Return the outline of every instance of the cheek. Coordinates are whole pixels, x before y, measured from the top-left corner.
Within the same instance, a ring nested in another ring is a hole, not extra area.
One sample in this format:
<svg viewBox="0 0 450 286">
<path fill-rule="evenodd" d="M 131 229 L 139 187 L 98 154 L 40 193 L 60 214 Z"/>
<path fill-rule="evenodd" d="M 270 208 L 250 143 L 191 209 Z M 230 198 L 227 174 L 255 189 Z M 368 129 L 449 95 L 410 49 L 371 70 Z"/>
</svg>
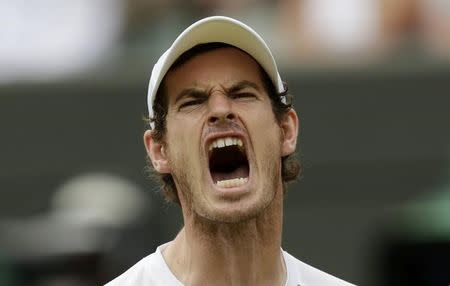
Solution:
<svg viewBox="0 0 450 286">
<path fill-rule="evenodd" d="M 263 166 L 267 164 L 272 164 L 280 158 L 281 158 L 281 130 L 279 126 L 274 117 L 272 110 L 267 110 L 265 109 L 266 113 L 261 113 L 256 116 L 252 117 L 249 121 L 250 126 L 248 126 L 251 133 L 250 135 L 255 153 L 257 161 L 261 163 L 264 162 Z"/>
<path fill-rule="evenodd" d="M 258 145 L 260 144 L 266 142 L 271 145 L 277 144 L 281 144 L 280 133 L 281 131 L 279 126 L 271 109 L 266 108 L 261 112 L 253 116 L 249 122 L 252 122 L 251 130 L 254 130 L 254 134 L 253 138 L 256 140 L 255 144 Z"/>
<path fill-rule="evenodd" d="M 194 165 L 195 166 L 200 154 L 198 146 L 199 146 L 197 133 L 194 129 L 194 127 L 189 125 L 187 121 L 181 122 L 177 120 L 176 122 L 172 121 L 167 121 L 167 130 L 168 130 L 166 139 L 167 139 L 168 150 L 169 160 L 171 165 L 182 166 L 186 164 Z"/>
</svg>

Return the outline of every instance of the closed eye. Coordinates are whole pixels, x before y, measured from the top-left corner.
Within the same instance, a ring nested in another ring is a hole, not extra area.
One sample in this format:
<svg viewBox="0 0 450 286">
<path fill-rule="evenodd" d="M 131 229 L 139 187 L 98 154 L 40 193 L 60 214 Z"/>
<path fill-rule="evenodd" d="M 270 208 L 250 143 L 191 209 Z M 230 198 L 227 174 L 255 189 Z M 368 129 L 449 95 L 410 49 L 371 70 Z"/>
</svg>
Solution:
<svg viewBox="0 0 450 286">
<path fill-rule="evenodd" d="M 230 95 L 231 98 L 236 99 L 247 99 L 256 98 L 256 95 L 250 92 L 238 92 L 240 93 L 235 93 Z"/>
<path fill-rule="evenodd" d="M 198 98 L 200 99 L 196 99 L 188 100 L 180 104 L 179 109 L 179 110 L 188 107 L 193 107 L 197 106 L 201 104 L 206 100 L 202 98 Z"/>
</svg>

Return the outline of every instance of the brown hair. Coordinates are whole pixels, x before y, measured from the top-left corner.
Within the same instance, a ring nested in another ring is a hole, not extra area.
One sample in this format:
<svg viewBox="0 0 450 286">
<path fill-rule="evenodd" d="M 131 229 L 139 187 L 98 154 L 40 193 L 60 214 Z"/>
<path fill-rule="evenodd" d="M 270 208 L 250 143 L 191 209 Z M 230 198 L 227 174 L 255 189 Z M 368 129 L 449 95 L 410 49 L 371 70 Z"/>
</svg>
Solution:
<svg viewBox="0 0 450 286">
<path fill-rule="evenodd" d="M 268 75 L 258 63 L 261 74 L 263 84 L 270 98 L 273 112 L 278 123 L 281 123 L 285 115 L 292 108 L 292 97 L 288 92 L 287 86 L 284 82 L 284 87 L 285 91 L 278 93 L 273 83 Z M 166 119 L 168 108 L 168 100 L 166 94 L 165 77 L 161 83 L 156 95 L 153 105 L 154 117 L 147 119 L 148 123 L 154 123 L 154 130 L 152 135 L 154 140 L 159 142 L 163 142 L 166 131 Z M 171 202 L 180 203 L 175 183 L 171 174 L 160 174 L 154 171 L 150 160 L 147 156 L 147 169 L 152 176 L 160 181 L 162 185 L 162 190 L 165 197 L 166 201 Z M 300 162 L 292 154 L 281 158 L 282 164 L 282 171 L 283 189 L 286 190 L 286 183 L 296 180 L 301 175 L 302 169 Z M 225 47 L 237 47 L 223 43 L 208 43 L 206 44 L 200 44 L 183 53 L 174 63 L 169 70 L 173 70 L 180 66 L 198 54 Z M 284 103 L 281 98 L 285 99 Z"/>
</svg>

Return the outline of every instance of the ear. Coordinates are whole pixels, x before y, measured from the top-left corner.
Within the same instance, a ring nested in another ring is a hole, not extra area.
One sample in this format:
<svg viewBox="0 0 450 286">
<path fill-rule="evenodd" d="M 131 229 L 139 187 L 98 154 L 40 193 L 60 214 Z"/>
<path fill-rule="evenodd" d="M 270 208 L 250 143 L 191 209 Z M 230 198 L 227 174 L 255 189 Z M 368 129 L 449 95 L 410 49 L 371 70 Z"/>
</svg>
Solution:
<svg viewBox="0 0 450 286">
<path fill-rule="evenodd" d="M 282 132 L 283 132 L 282 142 L 281 153 L 283 157 L 292 154 L 296 149 L 296 145 L 298 133 L 299 121 L 297 114 L 294 109 L 291 108 L 284 117 L 281 123 Z"/>
<path fill-rule="evenodd" d="M 160 142 L 155 141 L 153 137 L 153 130 L 146 130 L 143 137 L 147 153 L 150 159 L 155 170 L 159 173 L 171 173 L 171 168 L 167 156 L 164 144 Z"/>
</svg>

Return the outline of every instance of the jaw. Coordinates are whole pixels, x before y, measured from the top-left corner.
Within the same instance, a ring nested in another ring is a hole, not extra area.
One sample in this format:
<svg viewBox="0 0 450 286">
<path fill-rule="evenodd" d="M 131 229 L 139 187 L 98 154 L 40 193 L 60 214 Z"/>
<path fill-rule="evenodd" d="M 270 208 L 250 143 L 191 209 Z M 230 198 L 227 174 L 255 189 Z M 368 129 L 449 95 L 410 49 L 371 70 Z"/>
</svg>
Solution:
<svg viewBox="0 0 450 286">
<path fill-rule="evenodd" d="M 277 180 L 280 166 L 276 163 L 271 165 L 269 162 L 276 162 L 279 158 L 278 152 L 274 152 L 277 146 L 269 145 L 259 149 L 260 156 L 259 161 L 246 133 L 232 130 L 220 133 L 209 134 L 202 140 L 199 164 L 201 172 L 200 181 L 193 182 L 196 187 L 192 191 L 192 199 L 189 204 L 191 205 L 192 215 L 201 217 L 211 222 L 219 222 L 230 223 L 241 222 L 259 216 L 273 201 L 281 180 Z M 221 139 L 225 140 L 228 137 L 241 139 L 245 160 L 236 155 L 236 148 L 217 148 L 221 150 L 212 155 L 209 150 L 214 141 Z M 245 162 L 240 165 L 229 165 L 229 161 L 236 161 Z"/>
<path fill-rule="evenodd" d="M 264 180 L 256 167 L 254 156 L 251 152 L 247 151 L 248 157 L 248 175 L 244 182 L 236 186 L 223 187 L 213 179 L 218 175 L 207 170 L 206 174 L 208 187 L 204 189 L 203 195 L 206 203 L 201 206 L 197 205 L 195 212 L 198 216 L 211 223 L 237 223 L 248 222 L 266 212 L 268 208 L 272 203 L 275 197 L 275 189 L 271 181 Z M 238 173 L 242 171 L 235 171 Z"/>
</svg>

